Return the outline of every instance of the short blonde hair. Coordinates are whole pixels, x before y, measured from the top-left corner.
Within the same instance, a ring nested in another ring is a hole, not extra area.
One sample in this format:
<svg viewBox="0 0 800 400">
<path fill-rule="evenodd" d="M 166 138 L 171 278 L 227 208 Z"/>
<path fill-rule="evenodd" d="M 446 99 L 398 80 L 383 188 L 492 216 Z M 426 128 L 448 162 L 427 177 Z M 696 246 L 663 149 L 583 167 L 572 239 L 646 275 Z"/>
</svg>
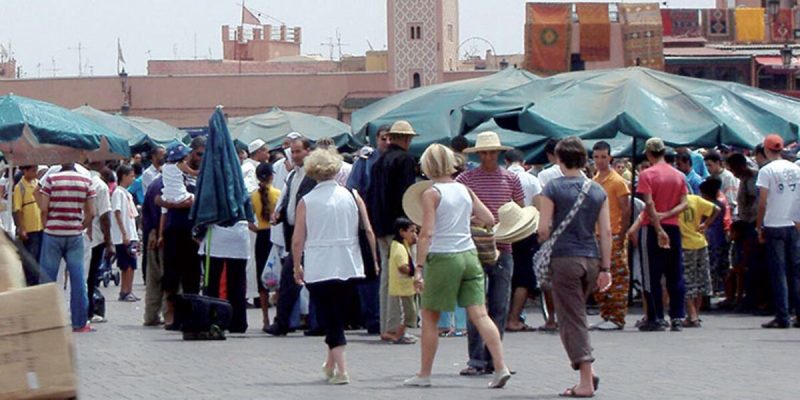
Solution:
<svg viewBox="0 0 800 400">
<path fill-rule="evenodd" d="M 426 149 L 421 158 L 421 168 L 424 174 L 430 179 L 454 175 L 457 163 L 454 152 L 447 147 L 440 144 L 432 144 Z"/>
<path fill-rule="evenodd" d="M 343 158 L 335 149 L 316 149 L 309 154 L 305 159 L 303 164 L 307 175 L 318 182 L 329 180 L 334 178 L 341 169 Z"/>
</svg>

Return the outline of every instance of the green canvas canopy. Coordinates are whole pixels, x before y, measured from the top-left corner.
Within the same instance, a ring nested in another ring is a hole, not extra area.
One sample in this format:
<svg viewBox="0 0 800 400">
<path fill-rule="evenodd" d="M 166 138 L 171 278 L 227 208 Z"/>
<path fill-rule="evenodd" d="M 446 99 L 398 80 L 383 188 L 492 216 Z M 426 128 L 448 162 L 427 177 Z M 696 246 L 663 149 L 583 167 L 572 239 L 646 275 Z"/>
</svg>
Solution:
<svg viewBox="0 0 800 400">
<path fill-rule="evenodd" d="M 130 156 L 130 152 L 126 141 L 107 128 L 65 108 L 50 103 L 11 94 L 0 97 L 0 149 L 9 162 L 16 165 L 53 164 L 82 161 L 84 151 L 90 160 L 105 160 Z"/>
<path fill-rule="evenodd" d="M 186 136 L 185 132 L 159 120 L 141 117 L 115 115 L 98 110 L 87 105 L 72 110 L 111 130 L 127 141 L 133 152 L 147 151 L 157 146 L 166 147 L 174 143 L 179 142 Z"/>
<path fill-rule="evenodd" d="M 251 142 L 256 139 L 264 140 L 271 148 L 279 146 L 288 133 L 297 132 L 314 141 L 327 137 L 332 138 L 339 149 L 354 150 L 358 149 L 361 145 L 350 133 L 350 126 L 333 118 L 308 114 L 299 112 L 285 111 L 275 107 L 266 113 L 245 117 L 235 117 L 228 120 L 228 126 L 232 138 L 246 147 Z"/>
<path fill-rule="evenodd" d="M 379 128 L 383 125 L 390 125 L 399 119 L 409 121 L 419 136 L 413 140 L 410 151 L 419 156 L 430 143 L 446 143 L 457 134 L 461 121 L 461 107 L 466 104 L 511 88 L 539 79 L 536 75 L 512 68 L 504 70 L 488 76 L 421 87 L 405 91 L 383 99 L 353 113 L 352 124 L 354 134 L 360 141 L 370 136 L 372 144 Z"/>
<path fill-rule="evenodd" d="M 584 139 L 621 139 L 620 135 L 645 140 L 652 137 L 660 137 L 670 146 L 710 147 L 721 143 L 744 148 L 752 148 L 768 134 L 777 132 L 788 144 L 797 140 L 800 121 L 800 102 L 789 97 L 736 83 L 690 78 L 638 67 L 632 68 L 565 73 L 534 81 L 463 106 L 461 132 L 469 132 L 487 120 L 494 119 L 499 126 L 513 130 L 556 138 L 576 135 Z"/>
</svg>

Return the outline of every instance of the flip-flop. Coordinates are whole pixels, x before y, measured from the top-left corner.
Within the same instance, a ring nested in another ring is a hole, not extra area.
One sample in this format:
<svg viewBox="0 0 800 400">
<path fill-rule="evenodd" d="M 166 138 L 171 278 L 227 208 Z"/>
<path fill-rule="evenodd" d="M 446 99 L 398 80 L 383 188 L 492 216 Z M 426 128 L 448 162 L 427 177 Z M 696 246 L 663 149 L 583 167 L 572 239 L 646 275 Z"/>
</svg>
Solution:
<svg viewBox="0 0 800 400">
<path fill-rule="evenodd" d="M 576 386 L 571 387 L 573 388 L 568 388 L 563 392 L 558 395 L 559 397 L 574 398 L 593 398 L 595 394 L 588 395 L 584 395 L 576 394 L 574 390 Z"/>
<path fill-rule="evenodd" d="M 523 324 L 521 328 L 517 329 L 508 328 L 508 327 L 504 330 L 507 332 L 535 332 L 537 329 L 526 324 Z"/>
<path fill-rule="evenodd" d="M 550 333 L 559 331 L 557 326 L 551 326 L 543 325 L 538 328 L 536 328 L 537 331 Z"/>
</svg>

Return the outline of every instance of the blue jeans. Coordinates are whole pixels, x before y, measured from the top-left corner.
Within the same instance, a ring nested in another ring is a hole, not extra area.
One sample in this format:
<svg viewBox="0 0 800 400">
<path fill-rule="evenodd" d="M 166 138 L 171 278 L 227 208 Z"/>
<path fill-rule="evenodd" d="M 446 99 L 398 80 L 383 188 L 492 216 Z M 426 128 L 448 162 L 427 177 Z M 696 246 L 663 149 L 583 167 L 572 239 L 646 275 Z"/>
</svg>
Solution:
<svg viewBox="0 0 800 400">
<path fill-rule="evenodd" d="M 497 327 L 502 338 L 509 310 L 512 285 L 513 265 L 513 258 L 511 252 L 500 252 L 497 264 L 493 266 L 484 266 L 487 284 L 487 312 Z M 493 367 L 492 357 L 478 331 L 474 325 L 468 321 L 467 325 L 468 335 L 468 352 L 469 356 L 468 367 L 484 369 Z"/>
<path fill-rule="evenodd" d="M 438 325 L 438 329 L 446 329 L 455 328 L 456 331 L 462 331 L 466 329 L 467 320 L 466 315 L 466 309 L 457 306 L 454 312 L 444 312 L 440 313 L 440 317 Z"/>
<path fill-rule="evenodd" d="M 766 241 L 768 265 L 773 294 L 774 304 L 776 312 L 776 320 L 786 323 L 790 322 L 789 310 L 790 306 L 794 306 L 796 315 L 800 316 L 800 235 L 795 227 L 786 227 L 776 228 L 764 227 L 764 234 Z"/>
<path fill-rule="evenodd" d="M 88 300 L 86 284 L 83 271 L 84 265 L 84 241 L 82 235 L 68 236 L 56 236 L 45 233 L 42 242 L 40 260 L 41 269 L 46 278 L 53 282 L 57 280 L 60 263 L 62 257 L 66 262 L 66 268 L 69 275 L 71 320 L 73 329 L 84 327 L 87 323 Z"/>
</svg>

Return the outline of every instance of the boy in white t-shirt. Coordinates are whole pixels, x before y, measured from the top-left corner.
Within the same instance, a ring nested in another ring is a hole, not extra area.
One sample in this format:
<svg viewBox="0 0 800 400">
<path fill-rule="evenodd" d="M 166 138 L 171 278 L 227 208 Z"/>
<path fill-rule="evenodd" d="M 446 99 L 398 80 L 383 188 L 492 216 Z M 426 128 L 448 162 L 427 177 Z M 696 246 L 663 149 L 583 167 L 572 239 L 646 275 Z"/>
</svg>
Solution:
<svg viewBox="0 0 800 400">
<path fill-rule="evenodd" d="M 121 165 L 117 170 L 117 186 L 111 196 L 111 208 L 112 212 L 111 225 L 111 236 L 117 255 L 117 265 L 122 274 L 119 297 L 119 301 L 133 302 L 141 300 L 132 293 L 132 286 L 135 270 L 137 266 L 137 255 L 138 233 L 136 225 L 136 219 L 138 212 L 131 195 L 127 190 L 136 177 L 133 168 L 129 165 Z"/>
</svg>

